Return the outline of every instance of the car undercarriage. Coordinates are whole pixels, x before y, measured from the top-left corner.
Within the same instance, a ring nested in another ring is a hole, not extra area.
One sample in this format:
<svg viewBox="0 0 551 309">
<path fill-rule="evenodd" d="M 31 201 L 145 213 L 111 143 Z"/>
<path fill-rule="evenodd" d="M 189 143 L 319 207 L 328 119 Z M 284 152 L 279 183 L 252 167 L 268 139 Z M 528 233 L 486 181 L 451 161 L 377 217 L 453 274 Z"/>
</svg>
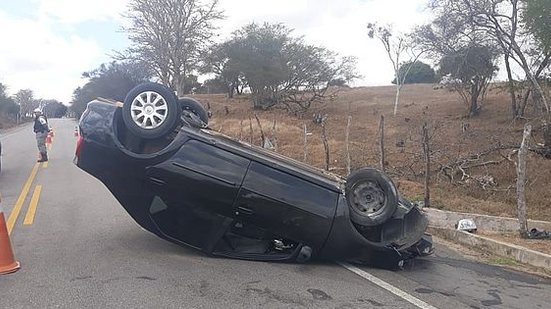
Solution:
<svg viewBox="0 0 551 309">
<path fill-rule="evenodd" d="M 101 99 L 90 102 L 80 121 L 79 128 L 81 134 L 75 161 L 79 167 L 102 181 L 127 211 L 142 227 L 164 239 L 180 244 L 193 247 L 210 255 L 252 260 L 305 262 L 314 258 L 352 261 L 387 268 L 401 267 L 406 260 L 432 254 L 432 239 L 425 232 L 428 222 L 420 208 L 401 197 L 391 179 L 377 169 L 365 168 L 354 171 L 346 178 L 318 169 L 268 150 L 239 141 L 209 129 L 207 113 L 200 103 L 190 98 L 177 99 L 170 90 L 158 84 L 146 83 L 130 91 L 124 103 Z"/>
</svg>

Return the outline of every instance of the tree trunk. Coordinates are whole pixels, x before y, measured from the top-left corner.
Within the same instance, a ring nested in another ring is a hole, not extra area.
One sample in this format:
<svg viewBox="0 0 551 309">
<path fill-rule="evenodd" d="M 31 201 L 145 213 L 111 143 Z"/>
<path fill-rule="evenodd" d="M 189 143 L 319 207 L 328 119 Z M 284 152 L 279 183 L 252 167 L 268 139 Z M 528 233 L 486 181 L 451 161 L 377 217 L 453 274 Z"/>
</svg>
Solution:
<svg viewBox="0 0 551 309">
<path fill-rule="evenodd" d="M 543 71 L 544 71 L 548 64 L 551 58 L 551 54 L 547 54 L 538 68 L 535 73 L 535 77 L 537 80 Z M 531 89 L 528 89 L 523 99 L 522 107 L 521 105 L 519 108 L 519 113 L 517 113 L 521 116 L 524 116 L 525 110 L 527 106 L 527 102 L 532 91 Z M 535 102 L 534 106 L 535 105 L 539 102 Z"/>
<path fill-rule="evenodd" d="M 261 147 L 266 148 L 266 137 L 265 135 L 260 121 L 259 118 L 255 112 L 254 117 L 255 117 L 260 130 L 261 136 Z"/>
<path fill-rule="evenodd" d="M 326 126 L 325 122 L 326 121 L 322 122 L 322 138 L 325 151 L 325 170 L 328 171 L 329 171 L 330 166 L 329 147 L 326 134 Z"/>
<path fill-rule="evenodd" d="M 231 83 L 228 87 L 228 98 L 232 99 L 234 96 L 234 91 L 235 89 L 233 83 Z"/>
<path fill-rule="evenodd" d="M 521 238 L 527 238 L 528 233 L 526 213 L 525 189 L 526 175 L 526 159 L 528 148 L 528 146 L 531 130 L 532 129 L 530 124 L 526 124 L 524 128 L 523 139 L 518 154 L 517 177 L 517 209 L 520 228 L 519 230 Z"/>
<path fill-rule="evenodd" d="M 382 115 L 381 114 L 379 127 L 380 137 L 380 165 L 381 171 L 385 172 L 385 158 L 384 139 L 384 116 Z"/>
<path fill-rule="evenodd" d="M 533 100 L 534 111 L 539 115 L 543 115 L 545 112 L 544 106 L 542 106 L 542 103 L 543 101 L 540 93 L 535 89 L 536 90 L 532 91 L 532 102 Z"/>
<path fill-rule="evenodd" d="M 396 87 L 396 93 L 394 109 L 393 115 L 396 116 L 398 108 L 399 101 L 401 88 L 403 86 L 398 84 Z"/>
<path fill-rule="evenodd" d="M 250 145 L 253 145 L 254 139 L 253 133 L 252 120 L 250 116 L 249 115 L 249 120 L 250 136 Z"/>
<path fill-rule="evenodd" d="M 240 127 L 239 140 L 242 141 L 243 139 L 243 119 L 244 121 L 243 116 L 240 121 Z"/>
<path fill-rule="evenodd" d="M 351 162 L 350 151 L 349 142 L 350 128 L 351 124 L 352 116 L 349 115 L 347 124 L 345 141 L 346 147 L 346 154 L 347 174 L 350 174 L 351 170 Z"/>
<path fill-rule="evenodd" d="M 478 99 L 480 92 L 478 83 L 476 83 L 471 86 L 471 94 L 469 112 L 469 116 L 475 116 L 477 115 L 479 111 L 478 104 Z"/>
<path fill-rule="evenodd" d="M 528 104 L 528 100 L 530 96 L 532 90 L 528 89 L 525 94 L 523 98 L 522 105 L 523 106 L 520 106 L 519 114 L 520 116 L 524 116 L 525 114 L 526 108 Z"/>
<path fill-rule="evenodd" d="M 538 82 L 535 75 L 531 71 L 525 56 L 520 49 L 516 42 L 512 42 L 512 48 L 517 54 L 520 59 L 523 69 L 528 78 L 531 82 L 535 90 L 541 98 L 547 114 L 547 120 L 551 115 L 551 111 L 548 104 L 545 94 Z"/>
<path fill-rule="evenodd" d="M 304 149 L 303 162 L 306 162 L 307 158 L 307 130 L 307 126 L 308 125 L 304 124 Z"/>
<path fill-rule="evenodd" d="M 185 86 L 184 88 L 185 82 L 185 76 L 178 72 L 179 73 L 175 73 L 173 78 L 174 90 L 176 91 L 177 97 L 181 97 L 185 96 L 185 90 L 184 92 Z"/>
<path fill-rule="evenodd" d="M 519 112 L 518 105 L 516 101 L 516 96 L 514 82 L 511 69 L 510 67 L 509 54 L 505 53 L 505 62 L 507 73 L 508 78 L 509 90 L 511 98 L 511 105 L 513 117 L 513 119 L 517 118 L 519 116 Z"/>
<path fill-rule="evenodd" d="M 549 122 L 547 121 L 545 121 L 542 129 L 543 131 L 544 145 L 547 149 L 551 149 L 551 126 Z"/>
<path fill-rule="evenodd" d="M 423 139 L 423 149 L 425 156 L 425 164 L 426 162 L 425 171 L 425 182 L 424 184 L 425 188 L 424 201 L 424 206 L 426 207 L 430 207 L 430 190 L 429 186 L 430 182 L 430 144 L 428 130 L 428 126 L 426 122 L 425 122 L 422 129 Z"/>
<path fill-rule="evenodd" d="M 273 124 L 272 129 L 272 138 L 273 142 L 274 150 L 276 153 L 278 151 L 278 147 L 277 130 L 277 126 L 276 128 L 277 123 L 276 116 L 274 116 Z"/>
</svg>

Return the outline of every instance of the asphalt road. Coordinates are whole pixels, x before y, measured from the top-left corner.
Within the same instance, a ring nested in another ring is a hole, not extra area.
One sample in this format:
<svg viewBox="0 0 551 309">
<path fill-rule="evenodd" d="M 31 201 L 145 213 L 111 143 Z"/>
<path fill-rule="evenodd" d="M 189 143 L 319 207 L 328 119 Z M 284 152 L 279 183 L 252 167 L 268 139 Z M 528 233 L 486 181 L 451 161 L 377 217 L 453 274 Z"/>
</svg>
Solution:
<svg viewBox="0 0 551 309">
<path fill-rule="evenodd" d="M 82 307 L 105 308 L 233 308 L 253 307 L 380 308 L 549 308 L 551 301 L 551 281 L 540 277 L 512 271 L 466 259 L 456 252 L 437 243 L 435 255 L 417 261 L 400 271 L 389 271 L 360 266 L 354 272 L 336 263 L 321 263 L 295 264 L 252 262 L 208 257 L 196 251 L 169 243 L 141 229 L 124 211 L 102 184 L 72 164 L 75 142 L 73 134 L 75 121 L 67 119 L 51 119 L 51 125 L 56 132 L 47 166 L 34 164 L 38 153 L 30 126 L 2 133 L 3 155 L 3 169 L 0 175 L 0 189 L 6 220 L 12 216 L 11 240 L 17 258 L 23 266 L 18 272 L 0 277 L 0 308 L 78 308 Z M 29 210 L 33 194 L 37 202 L 34 217 Z M 17 204 L 22 206 L 16 218 Z M 37 175 L 32 179 L 33 167 Z"/>
</svg>

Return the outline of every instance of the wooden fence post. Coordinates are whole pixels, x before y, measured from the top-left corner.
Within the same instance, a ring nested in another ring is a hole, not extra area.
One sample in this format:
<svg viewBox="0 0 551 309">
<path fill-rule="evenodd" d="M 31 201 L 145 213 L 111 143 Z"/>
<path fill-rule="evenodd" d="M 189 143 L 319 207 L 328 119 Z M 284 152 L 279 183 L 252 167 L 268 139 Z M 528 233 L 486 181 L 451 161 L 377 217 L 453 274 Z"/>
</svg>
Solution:
<svg viewBox="0 0 551 309">
<path fill-rule="evenodd" d="M 243 139 L 243 119 L 244 121 L 243 117 L 241 117 L 240 124 L 239 140 L 242 141 Z"/>
<path fill-rule="evenodd" d="M 250 135 L 250 140 L 249 140 L 251 145 L 253 145 L 254 139 L 253 133 L 252 120 L 249 114 L 249 119 Z"/>
<path fill-rule="evenodd" d="M 255 112 L 254 116 L 256 119 L 258 125 L 260 129 L 261 135 L 261 147 L 265 148 L 266 142 L 266 137 L 265 135 L 260 121 L 259 118 Z"/>
<path fill-rule="evenodd" d="M 305 122 L 303 126 L 304 128 L 304 151 L 303 162 L 306 162 L 307 158 L 307 126 Z"/>
<path fill-rule="evenodd" d="M 346 146 L 346 154 L 347 174 L 350 174 L 351 170 L 351 159 L 350 154 L 349 139 L 350 129 L 352 118 L 351 114 L 350 116 L 349 114 L 348 119 L 346 131 L 346 136 L 345 140 Z"/>
<path fill-rule="evenodd" d="M 425 171 L 425 182 L 424 187 L 425 185 L 424 202 L 424 207 L 430 207 L 430 190 L 429 186 L 430 182 L 430 142 L 427 123 L 425 122 L 422 127 L 423 143 L 423 151 L 425 155 L 425 164 L 426 162 Z"/>
<path fill-rule="evenodd" d="M 522 238 L 528 238 L 527 217 L 525 194 L 526 172 L 526 160 L 530 135 L 532 127 L 529 123 L 524 126 L 523 138 L 518 154 L 517 177 L 517 209 L 520 228 L 519 231 Z"/>
<path fill-rule="evenodd" d="M 274 150 L 276 153 L 278 150 L 278 146 L 277 133 L 277 129 L 276 124 L 277 126 L 277 120 L 275 115 L 274 114 L 274 119 L 272 129 L 272 135 Z"/>
<path fill-rule="evenodd" d="M 330 160 L 329 155 L 329 147 L 326 134 L 326 124 L 324 120 L 322 123 L 322 138 L 325 151 L 325 170 L 329 171 Z"/>
</svg>

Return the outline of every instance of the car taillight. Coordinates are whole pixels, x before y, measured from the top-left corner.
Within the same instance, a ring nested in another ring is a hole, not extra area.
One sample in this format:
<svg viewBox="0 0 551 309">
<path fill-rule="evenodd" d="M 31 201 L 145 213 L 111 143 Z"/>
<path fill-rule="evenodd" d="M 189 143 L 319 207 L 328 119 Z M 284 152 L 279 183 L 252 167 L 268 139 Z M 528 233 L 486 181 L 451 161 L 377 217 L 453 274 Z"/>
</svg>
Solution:
<svg viewBox="0 0 551 309">
<path fill-rule="evenodd" d="M 77 163 L 80 157 L 81 149 L 82 151 L 82 146 L 84 141 L 84 137 L 81 135 L 79 135 L 77 141 L 75 153 L 75 163 Z"/>
</svg>

